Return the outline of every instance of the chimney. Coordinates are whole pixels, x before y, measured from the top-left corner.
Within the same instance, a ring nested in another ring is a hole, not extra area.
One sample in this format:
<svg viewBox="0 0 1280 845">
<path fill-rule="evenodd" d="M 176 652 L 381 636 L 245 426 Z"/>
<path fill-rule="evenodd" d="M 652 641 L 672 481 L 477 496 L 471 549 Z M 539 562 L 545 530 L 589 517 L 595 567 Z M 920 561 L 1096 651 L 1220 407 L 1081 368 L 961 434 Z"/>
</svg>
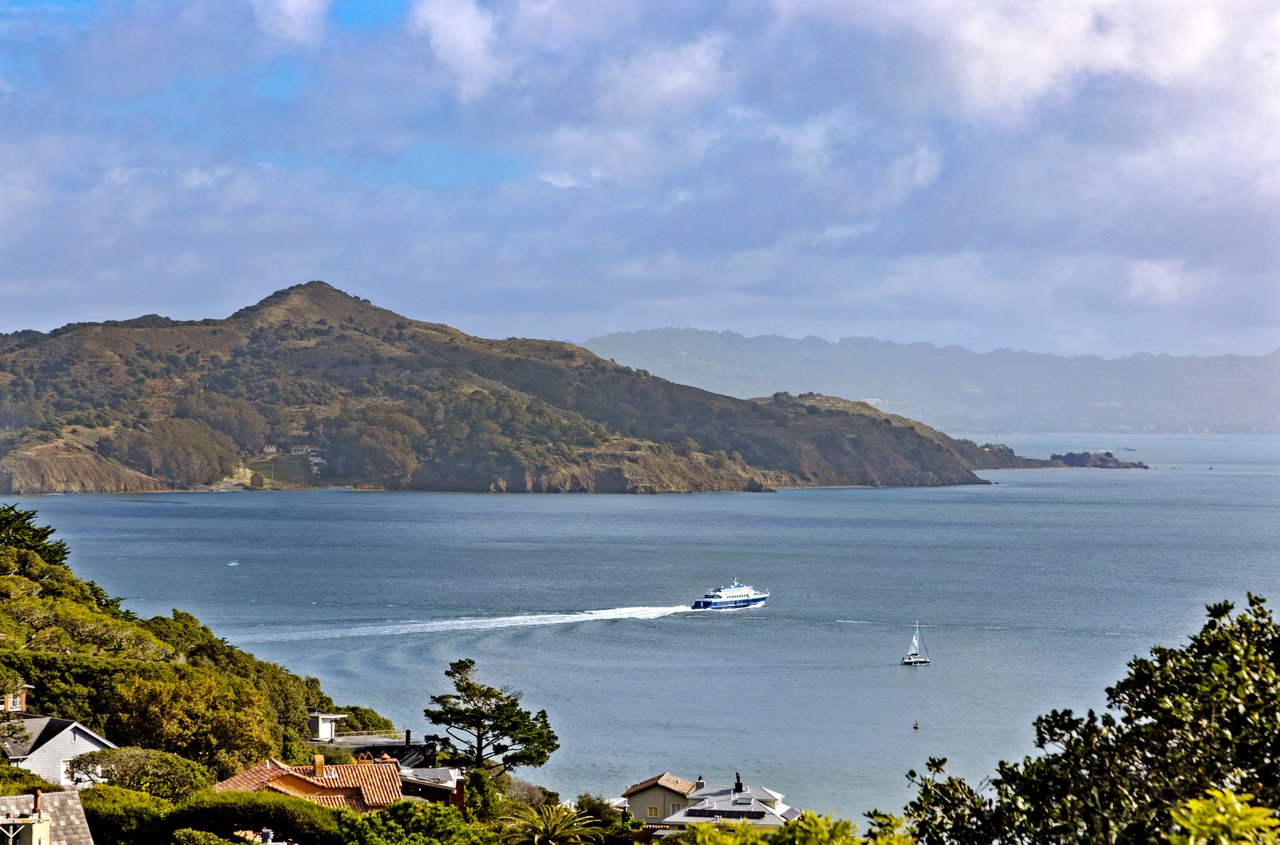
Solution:
<svg viewBox="0 0 1280 845">
<path fill-rule="evenodd" d="M 404 746 L 411 746 L 411 733 L 410 729 L 406 729 L 404 733 Z"/>
<path fill-rule="evenodd" d="M 745 790 L 739 773 L 735 772 L 735 783 L 733 789 L 734 793 L 741 793 Z"/>
<path fill-rule="evenodd" d="M 695 791 L 704 789 L 707 786 L 701 774 L 699 774 L 694 784 Z"/>
<path fill-rule="evenodd" d="M 33 804 L 32 815 L 39 815 L 41 811 L 42 795 L 42 790 L 39 788 L 35 788 L 33 795 Z"/>
<path fill-rule="evenodd" d="M 314 777 L 319 778 L 323 777 L 325 773 L 325 762 L 323 754 L 316 754 L 313 758 L 313 767 Z"/>
</svg>

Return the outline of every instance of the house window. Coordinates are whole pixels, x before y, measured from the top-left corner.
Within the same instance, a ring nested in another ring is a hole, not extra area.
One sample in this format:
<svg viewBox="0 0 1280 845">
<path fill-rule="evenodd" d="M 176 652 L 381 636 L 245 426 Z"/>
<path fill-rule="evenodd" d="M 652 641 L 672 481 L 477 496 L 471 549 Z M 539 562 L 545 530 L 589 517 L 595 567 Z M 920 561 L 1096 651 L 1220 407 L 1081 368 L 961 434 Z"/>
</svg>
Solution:
<svg viewBox="0 0 1280 845">
<path fill-rule="evenodd" d="M 679 802 L 673 802 L 670 806 L 671 814 L 674 814 L 678 812 L 682 809 L 682 804 Z"/>
<path fill-rule="evenodd" d="M 660 807 L 654 806 L 649 806 L 647 809 L 647 816 L 650 818 L 660 818 Z"/>
</svg>

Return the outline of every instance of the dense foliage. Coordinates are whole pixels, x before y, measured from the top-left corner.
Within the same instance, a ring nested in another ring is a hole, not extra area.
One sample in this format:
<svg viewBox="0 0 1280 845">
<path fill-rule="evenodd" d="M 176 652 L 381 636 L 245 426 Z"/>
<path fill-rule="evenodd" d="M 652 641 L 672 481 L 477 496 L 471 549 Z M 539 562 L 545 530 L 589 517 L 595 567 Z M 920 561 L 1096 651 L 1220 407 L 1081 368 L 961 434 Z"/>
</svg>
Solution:
<svg viewBox="0 0 1280 845">
<path fill-rule="evenodd" d="M 398 802 L 382 812 L 364 815 L 345 813 L 340 818 L 340 829 L 345 845 L 493 845 L 495 836 L 485 828 L 469 824 L 457 810 L 447 805 Z"/>
<path fill-rule="evenodd" d="M 541 766 L 559 746 L 558 738 L 550 726 L 545 709 L 535 714 L 520 708 L 521 693 L 505 687 L 497 688 L 482 684 L 474 678 L 475 661 L 468 659 L 452 662 L 444 674 L 453 682 L 454 692 L 430 696 L 433 707 L 425 709 L 424 714 L 431 723 L 443 727 L 445 732 L 434 737 L 447 760 L 473 769 L 490 770 L 500 775 L 521 766 Z"/>
<path fill-rule="evenodd" d="M 179 800 L 213 784 L 212 771 L 179 755 L 168 752 L 126 746 L 79 755 L 67 765 L 67 772 L 73 782 L 79 785 L 104 783 L 144 793 L 166 800 Z"/>
<path fill-rule="evenodd" d="M 513 806 L 501 820 L 502 826 L 499 838 L 502 845 L 592 845 L 604 839 L 605 827 L 598 819 L 567 806 L 555 804 L 541 804 L 536 806 L 522 805 Z"/>
</svg>

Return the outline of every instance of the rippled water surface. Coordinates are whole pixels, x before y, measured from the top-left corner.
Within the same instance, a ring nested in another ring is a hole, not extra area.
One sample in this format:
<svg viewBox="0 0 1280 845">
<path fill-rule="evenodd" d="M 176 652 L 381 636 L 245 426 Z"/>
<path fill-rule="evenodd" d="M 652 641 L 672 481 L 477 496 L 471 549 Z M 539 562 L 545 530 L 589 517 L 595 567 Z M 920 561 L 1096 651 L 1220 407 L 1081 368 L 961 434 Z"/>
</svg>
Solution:
<svg viewBox="0 0 1280 845">
<path fill-rule="evenodd" d="M 874 806 L 896 810 L 910 797 L 903 774 L 932 755 L 949 757 L 954 771 L 979 779 L 1003 759 L 1032 752 L 1031 719 L 1053 707 L 1102 707 L 1105 687 L 1124 675 L 1126 661 L 1155 644 L 1176 645 L 1201 626 L 1204 604 L 1253 592 L 1280 597 L 1280 437 L 1042 436 L 1006 439 L 1023 454 L 1130 446 L 1119 456 L 1152 464 L 1151 471 L 1025 470 L 983 473 L 993 485 L 929 489 L 841 489 L 658 497 L 512 496 L 347 492 L 58 496 L 25 500 L 73 546 L 72 566 L 144 615 L 187 609 L 231 642 L 301 673 L 317 675 L 339 702 L 372 705 L 419 735 L 428 728 L 421 714 L 430 694 L 444 690 L 443 669 L 459 656 L 476 658 L 481 679 L 522 688 L 528 706 L 547 709 L 563 745 L 545 768 L 523 774 L 571 796 L 584 791 L 610 795 L 663 770 L 730 783 L 734 773 L 785 793 L 794 804 L 853 817 Z M 734 576 L 773 592 L 767 607 L 731 613 L 687 612 L 693 598 Z M 934 663 L 914 670 L 897 665 L 918 617 Z"/>
</svg>

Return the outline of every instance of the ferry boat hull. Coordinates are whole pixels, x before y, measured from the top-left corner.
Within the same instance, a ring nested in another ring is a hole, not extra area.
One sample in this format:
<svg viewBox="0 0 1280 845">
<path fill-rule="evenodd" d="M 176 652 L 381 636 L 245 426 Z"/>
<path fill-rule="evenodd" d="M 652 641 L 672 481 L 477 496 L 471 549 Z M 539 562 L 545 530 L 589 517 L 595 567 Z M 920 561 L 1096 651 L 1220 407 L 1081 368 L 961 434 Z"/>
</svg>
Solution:
<svg viewBox="0 0 1280 845">
<path fill-rule="evenodd" d="M 741 609 L 764 605 L 770 594 L 763 590 L 758 590 L 751 586 L 739 583 L 735 578 L 731 584 L 708 590 L 702 598 L 695 601 L 692 605 L 692 610 L 713 610 L 720 611 Z"/>
</svg>

